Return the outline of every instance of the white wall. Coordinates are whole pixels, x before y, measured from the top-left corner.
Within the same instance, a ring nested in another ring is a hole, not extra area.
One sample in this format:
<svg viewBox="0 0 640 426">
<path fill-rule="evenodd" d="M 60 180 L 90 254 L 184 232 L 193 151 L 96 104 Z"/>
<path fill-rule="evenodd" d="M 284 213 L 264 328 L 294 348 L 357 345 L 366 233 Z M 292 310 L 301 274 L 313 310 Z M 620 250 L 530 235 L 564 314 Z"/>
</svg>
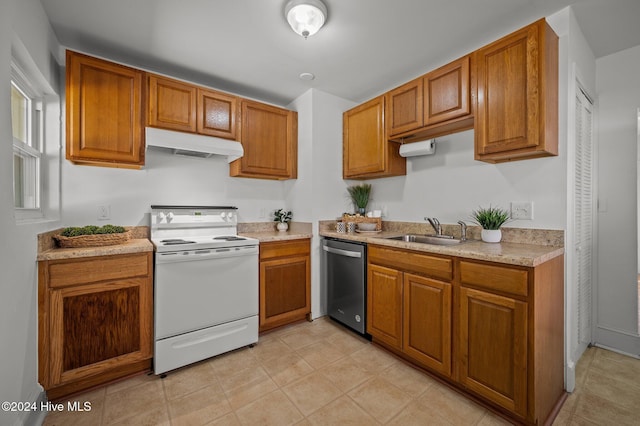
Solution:
<svg viewBox="0 0 640 426">
<path fill-rule="evenodd" d="M 599 59 L 596 62 L 596 73 L 598 117 L 597 124 L 598 146 L 598 191 L 599 195 L 597 284 L 596 343 L 636 355 L 640 355 L 640 341 L 638 337 L 637 246 L 637 207 L 636 163 L 638 154 L 637 143 L 637 110 L 640 105 L 640 45 Z"/>
<path fill-rule="evenodd" d="M 269 212 L 283 206 L 283 182 L 277 181 L 229 177 L 229 167 L 224 157 L 198 158 L 173 155 L 167 152 L 148 148 L 146 156 L 146 164 L 143 170 L 134 170 L 75 165 L 63 159 L 62 189 L 63 223 L 70 226 L 107 222 L 122 225 L 149 225 L 149 209 L 151 204 L 194 205 L 233 205 L 239 207 L 239 220 L 243 222 L 271 220 L 271 216 L 260 218 L 260 210 L 264 208 Z M 102 222 L 97 220 L 97 209 L 99 205 L 110 205 L 111 220 Z"/>
<path fill-rule="evenodd" d="M 312 222 L 314 235 L 311 248 L 312 280 L 311 287 L 312 317 L 316 318 L 326 314 L 326 289 L 322 288 L 320 264 L 320 241 L 317 236 L 318 220 L 333 219 L 338 216 L 347 208 L 346 199 L 346 182 L 342 180 L 342 112 L 354 106 L 355 103 L 312 88 L 294 101 L 290 106 L 298 111 L 298 124 L 299 130 L 298 149 L 299 155 L 298 180 L 285 182 L 286 205 L 294 211 L 294 220 Z"/>
<path fill-rule="evenodd" d="M 568 7 L 547 18 L 559 37 L 559 130 L 561 146 L 566 154 L 567 168 L 566 190 L 567 212 L 565 234 L 565 364 L 566 368 L 565 384 L 567 391 L 573 391 L 575 384 L 575 366 L 587 345 L 580 345 L 577 338 L 577 285 L 574 278 L 575 247 L 574 224 L 574 207 L 575 129 L 575 113 L 576 79 L 580 80 L 584 88 L 594 97 L 595 91 L 595 58 L 581 30 L 571 9 Z"/>
<path fill-rule="evenodd" d="M 565 162 L 562 156 L 499 164 L 484 163 L 474 160 L 474 134 L 472 130 L 436 139 L 436 155 L 408 158 L 406 176 L 368 181 L 372 184 L 372 207 L 386 207 L 387 219 L 423 222 L 425 216 L 436 217 L 443 223 L 455 223 L 459 220 L 470 221 L 470 213 L 479 206 L 493 205 L 509 208 L 511 201 L 529 201 L 534 203 L 534 220 L 509 222 L 508 227 L 564 229 Z"/>
<path fill-rule="evenodd" d="M 0 144 L 0 233 L 2 241 L 0 245 L 0 269 L 3 273 L 0 282 L 0 401 L 36 401 L 41 390 L 37 383 L 37 305 L 36 238 L 37 234 L 60 226 L 57 222 L 34 223 L 17 225 L 13 215 L 12 157 L 11 134 L 11 114 L 9 102 L 0 102 L 0 139 L 5 142 Z M 29 65 L 36 67 L 41 81 L 55 90 L 58 86 L 56 64 L 51 55 L 57 48 L 57 41 L 51 30 L 39 0 L 5 0 L 0 3 L 0 80 L 0 99 L 9 100 L 11 51 L 12 40 L 27 49 L 32 60 Z M 0 411 L 0 425 L 23 424 L 27 419 L 27 412 L 10 412 Z"/>
</svg>

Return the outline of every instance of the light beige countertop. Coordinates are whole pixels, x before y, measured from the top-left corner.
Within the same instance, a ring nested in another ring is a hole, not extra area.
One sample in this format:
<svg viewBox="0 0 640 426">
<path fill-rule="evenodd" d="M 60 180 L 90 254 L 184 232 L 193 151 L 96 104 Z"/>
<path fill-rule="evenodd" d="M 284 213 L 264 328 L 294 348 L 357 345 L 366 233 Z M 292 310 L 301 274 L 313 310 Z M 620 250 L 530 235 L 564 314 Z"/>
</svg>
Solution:
<svg viewBox="0 0 640 426">
<path fill-rule="evenodd" d="M 144 252 L 149 252 L 154 250 L 153 244 L 147 239 L 131 239 L 126 242 L 121 244 L 97 247 L 75 248 L 52 248 L 39 253 L 38 252 L 37 261 L 52 260 L 57 260 L 74 258 L 87 257 L 103 256 L 135 253 Z"/>
<path fill-rule="evenodd" d="M 410 229 L 403 230 L 400 222 L 391 223 L 388 227 L 383 221 L 383 230 L 379 233 L 339 233 L 332 229 L 336 221 L 322 221 L 319 225 L 319 236 L 328 237 L 398 248 L 451 256 L 523 266 L 534 267 L 554 258 L 564 254 L 564 248 L 561 242 L 563 238 L 563 231 L 549 230 L 524 230 L 524 236 L 522 231 L 512 229 L 503 231 L 503 241 L 499 243 L 484 243 L 474 236 L 479 233 L 469 227 L 469 240 L 458 245 L 450 246 L 442 246 L 385 239 L 386 238 L 410 233 L 421 234 L 434 234 L 425 227 L 416 230 L 416 226 L 423 224 L 409 224 Z M 449 224 L 450 228 L 444 227 L 444 234 L 459 236 L 449 230 L 460 228 Z M 526 241 L 536 241 L 536 244 L 522 243 L 524 237 Z"/>
<path fill-rule="evenodd" d="M 238 235 L 257 239 L 261 242 L 266 242 L 290 240 L 312 238 L 313 235 L 311 223 L 297 222 L 291 222 L 288 230 L 283 232 L 277 231 L 275 222 L 257 222 L 253 223 L 238 223 Z"/>
<path fill-rule="evenodd" d="M 38 248 L 37 261 L 66 259 L 84 257 L 102 256 L 154 251 L 153 245 L 148 238 L 149 234 L 149 229 L 145 226 L 137 226 L 135 227 L 124 227 L 131 232 L 131 239 L 124 243 L 115 245 L 94 247 L 78 248 L 61 248 L 56 246 L 53 236 L 60 234 L 62 228 L 44 233 L 38 235 Z"/>
</svg>

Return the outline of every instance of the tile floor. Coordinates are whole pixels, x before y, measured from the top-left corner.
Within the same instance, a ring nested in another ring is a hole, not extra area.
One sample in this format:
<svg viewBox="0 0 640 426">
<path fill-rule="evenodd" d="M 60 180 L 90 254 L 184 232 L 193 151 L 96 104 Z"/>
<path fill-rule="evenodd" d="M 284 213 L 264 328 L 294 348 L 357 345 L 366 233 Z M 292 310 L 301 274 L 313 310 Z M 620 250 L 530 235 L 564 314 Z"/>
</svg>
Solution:
<svg viewBox="0 0 640 426">
<path fill-rule="evenodd" d="M 503 425 L 508 423 L 441 384 L 324 317 L 309 323 L 301 323 L 261 336 L 260 343 L 253 348 L 245 348 L 171 372 L 164 380 L 154 376 L 142 375 L 77 396 L 71 400 L 92 402 L 92 411 L 79 413 L 60 412 L 47 415 L 44 425 L 279 425 L 476 425 Z M 640 360 L 631 359 L 600 349 L 590 348 L 578 364 L 578 390 L 569 397 L 554 425 L 638 424 L 640 416 Z"/>
</svg>

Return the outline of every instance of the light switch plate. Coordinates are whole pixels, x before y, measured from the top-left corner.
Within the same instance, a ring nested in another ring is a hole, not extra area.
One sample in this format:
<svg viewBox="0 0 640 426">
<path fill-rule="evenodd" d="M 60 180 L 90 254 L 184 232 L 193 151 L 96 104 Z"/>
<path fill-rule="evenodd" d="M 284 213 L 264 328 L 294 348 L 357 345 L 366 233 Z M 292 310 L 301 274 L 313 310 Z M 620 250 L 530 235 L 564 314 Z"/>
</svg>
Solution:
<svg viewBox="0 0 640 426">
<path fill-rule="evenodd" d="M 533 220 L 533 202 L 511 202 L 511 219 L 516 220 Z"/>
<path fill-rule="evenodd" d="M 100 220 L 110 220 L 110 205 L 100 205 L 102 206 L 98 206 L 98 210 L 97 219 Z"/>
</svg>

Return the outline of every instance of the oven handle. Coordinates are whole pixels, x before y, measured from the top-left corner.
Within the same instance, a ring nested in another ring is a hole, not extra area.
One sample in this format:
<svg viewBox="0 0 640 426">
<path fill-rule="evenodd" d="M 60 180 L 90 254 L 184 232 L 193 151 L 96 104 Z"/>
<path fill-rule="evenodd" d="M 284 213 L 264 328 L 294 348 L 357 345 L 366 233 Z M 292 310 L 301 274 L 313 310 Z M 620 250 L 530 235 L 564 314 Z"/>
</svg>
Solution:
<svg viewBox="0 0 640 426">
<path fill-rule="evenodd" d="M 197 261 L 217 259 L 235 257 L 255 255 L 257 256 L 259 252 L 258 246 L 245 246 L 241 247 L 222 248 L 212 249 L 202 249 L 185 251 L 156 253 L 156 264 Z"/>
</svg>

